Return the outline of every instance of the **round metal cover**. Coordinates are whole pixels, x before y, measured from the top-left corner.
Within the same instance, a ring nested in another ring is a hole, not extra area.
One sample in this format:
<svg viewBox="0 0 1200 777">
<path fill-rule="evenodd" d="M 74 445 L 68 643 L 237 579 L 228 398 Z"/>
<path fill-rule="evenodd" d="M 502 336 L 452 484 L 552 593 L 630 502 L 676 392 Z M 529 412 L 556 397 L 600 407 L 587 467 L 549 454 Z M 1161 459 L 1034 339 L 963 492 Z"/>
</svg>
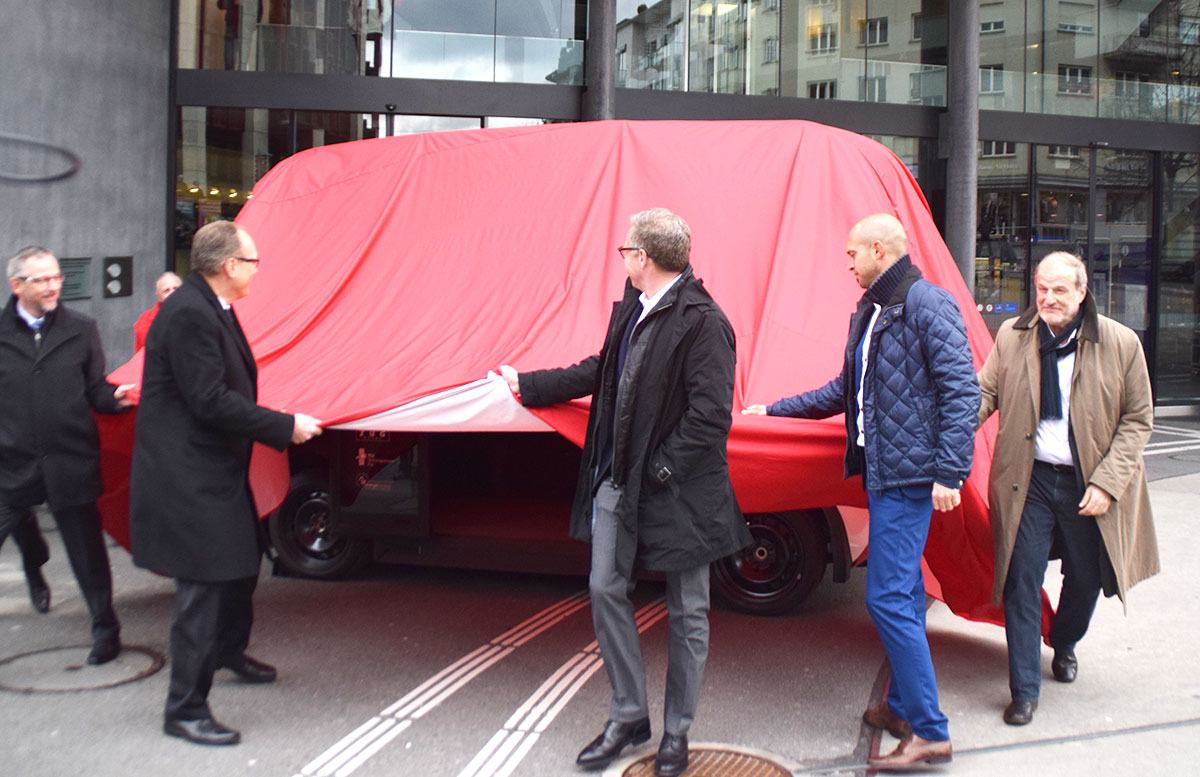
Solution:
<svg viewBox="0 0 1200 777">
<path fill-rule="evenodd" d="M 688 767 L 684 773 L 684 777 L 729 777 L 733 775 L 740 777 L 791 777 L 791 771 L 779 764 L 762 756 L 724 748 L 708 747 L 692 747 L 689 751 Z M 656 757 L 652 754 L 639 759 L 627 767 L 622 773 L 622 777 L 654 777 L 654 761 Z"/>
<path fill-rule="evenodd" d="M 63 693 L 108 688 L 139 680 L 156 672 L 165 664 L 165 658 L 157 652 L 145 647 L 125 645 L 117 658 L 100 666 L 90 666 L 85 662 L 92 645 L 76 645 L 48 648 L 31 651 L 0 659 L 0 690 L 22 693 Z"/>
</svg>

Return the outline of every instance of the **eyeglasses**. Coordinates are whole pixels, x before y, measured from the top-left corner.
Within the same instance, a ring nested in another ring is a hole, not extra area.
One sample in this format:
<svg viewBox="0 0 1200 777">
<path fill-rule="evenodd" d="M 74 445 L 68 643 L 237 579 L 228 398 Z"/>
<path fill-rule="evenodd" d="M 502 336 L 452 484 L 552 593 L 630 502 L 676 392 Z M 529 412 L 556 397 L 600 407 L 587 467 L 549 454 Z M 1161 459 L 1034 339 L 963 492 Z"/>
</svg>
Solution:
<svg viewBox="0 0 1200 777">
<path fill-rule="evenodd" d="M 260 262 L 260 258 L 249 258 L 234 256 L 230 258 L 232 258 L 236 260 L 241 262 L 250 263 L 256 265 Z"/>
<path fill-rule="evenodd" d="M 33 277 L 18 277 L 18 280 L 37 286 L 44 287 L 53 284 L 62 284 L 66 276 L 62 273 L 57 274 Z"/>
<path fill-rule="evenodd" d="M 626 251 L 636 251 L 645 250 L 641 247 L 635 246 L 618 246 L 617 249 L 618 252 L 623 258 Z"/>
</svg>

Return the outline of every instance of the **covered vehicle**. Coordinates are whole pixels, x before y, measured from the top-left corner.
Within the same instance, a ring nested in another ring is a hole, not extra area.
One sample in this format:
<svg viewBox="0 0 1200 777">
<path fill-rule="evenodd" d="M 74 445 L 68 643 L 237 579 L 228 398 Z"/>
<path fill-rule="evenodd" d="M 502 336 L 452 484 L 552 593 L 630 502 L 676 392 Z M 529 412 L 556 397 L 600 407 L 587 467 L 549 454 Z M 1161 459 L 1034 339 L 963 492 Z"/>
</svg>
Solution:
<svg viewBox="0 0 1200 777">
<path fill-rule="evenodd" d="M 928 280 L 951 290 L 963 312 L 976 366 L 991 347 L 990 337 L 908 169 L 886 147 L 859 135 L 804 121 L 627 122 L 613 121 L 435 133 L 353 142 L 305 151 L 280 163 L 259 182 L 237 221 L 253 234 L 262 260 L 252 293 L 236 307 L 259 364 L 260 403 L 314 414 L 334 427 L 316 444 L 293 449 L 290 460 L 258 450 L 252 475 L 257 500 L 285 561 L 312 574 L 341 572 L 368 551 L 429 563 L 551 569 L 571 554 L 586 563 L 584 548 L 533 551 L 532 536 L 564 540 L 572 487 L 585 427 L 587 400 L 531 411 L 520 406 L 493 370 L 507 362 L 521 371 L 572 364 L 599 350 L 613 301 L 619 299 L 626 275 L 617 251 L 631 214 L 657 205 L 682 215 L 692 229 L 692 266 L 734 326 L 737 342 L 735 409 L 728 449 L 733 485 L 757 543 L 714 567 L 716 588 L 745 609 L 768 613 L 792 606 L 806 595 L 831 559 L 841 579 L 865 540 L 865 496 L 859 478 L 843 480 L 844 423 L 740 415 L 740 408 L 823 385 L 840 370 L 847 320 L 862 292 L 848 271 L 844 248 L 849 226 L 870 213 L 892 212 L 908 229 L 911 256 Z M 990 604 L 992 545 L 985 499 L 990 447 L 986 428 L 976 441 L 975 465 L 958 510 L 935 514 L 926 555 L 929 590 L 966 618 L 999 620 Z M 110 494 L 103 503 L 113 536 L 123 538 L 121 476 L 129 417 L 106 425 Z M 479 564 L 466 558 L 461 543 L 473 537 L 487 541 Z M 112 378 L 136 383 L 139 355 Z M 526 531 L 532 515 L 549 521 Z"/>
</svg>

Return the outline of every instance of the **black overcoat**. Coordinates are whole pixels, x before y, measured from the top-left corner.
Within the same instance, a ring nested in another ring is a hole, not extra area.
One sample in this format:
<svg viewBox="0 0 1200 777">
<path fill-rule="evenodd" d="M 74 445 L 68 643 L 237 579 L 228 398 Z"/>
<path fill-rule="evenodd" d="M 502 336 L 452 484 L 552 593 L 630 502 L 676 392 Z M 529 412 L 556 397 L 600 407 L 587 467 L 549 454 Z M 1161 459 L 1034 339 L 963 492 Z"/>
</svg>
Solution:
<svg viewBox="0 0 1200 777">
<path fill-rule="evenodd" d="M 751 540 L 729 480 L 725 443 L 731 426 L 736 342 L 729 321 L 689 268 L 633 332 L 619 387 L 616 365 L 620 340 L 630 316 L 640 314 L 639 291 L 627 282 L 623 299 L 615 304 L 602 351 L 571 367 L 523 373 L 519 376 L 521 401 L 528 406 L 550 405 L 591 394 L 592 403 L 570 528 L 571 537 L 590 541 L 598 431 L 603 423 L 613 425 L 613 480 L 624 490 L 617 511 L 623 530 L 618 534 L 617 564 L 629 574 L 637 556 L 648 570 L 679 571 L 709 563 L 745 547 Z"/>
<path fill-rule="evenodd" d="M 219 300 L 201 275 L 193 273 L 162 305 L 147 337 L 131 477 L 130 530 L 134 564 L 174 577 L 206 583 L 257 576 L 260 562 L 260 534 L 248 477 L 252 442 L 258 441 L 282 451 L 290 441 L 294 422 L 293 416 L 257 406 L 257 369 L 251 350 L 233 314 L 222 309 Z"/>
<path fill-rule="evenodd" d="M 122 412 L 113 396 L 115 387 L 105 380 L 105 360 L 95 320 L 60 305 L 46 316 L 40 347 L 35 347 L 34 334 L 17 312 L 15 294 L 5 307 L 0 322 L 0 503 L 12 506 L 31 506 L 45 499 L 53 509 L 93 503 L 102 493 L 98 433 L 93 411 L 108 413 Z"/>
</svg>

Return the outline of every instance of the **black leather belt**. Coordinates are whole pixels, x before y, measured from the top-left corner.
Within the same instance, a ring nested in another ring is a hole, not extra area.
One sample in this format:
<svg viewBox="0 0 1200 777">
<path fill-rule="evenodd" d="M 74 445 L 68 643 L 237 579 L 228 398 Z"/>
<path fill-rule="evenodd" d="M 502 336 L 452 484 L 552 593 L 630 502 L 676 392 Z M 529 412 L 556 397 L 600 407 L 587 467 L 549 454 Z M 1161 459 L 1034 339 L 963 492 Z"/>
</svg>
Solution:
<svg viewBox="0 0 1200 777">
<path fill-rule="evenodd" d="M 1075 470 L 1073 465 L 1056 464 L 1035 459 L 1035 465 L 1040 465 L 1043 467 L 1049 468 L 1058 473 L 1063 474 L 1073 474 Z"/>
</svg>

